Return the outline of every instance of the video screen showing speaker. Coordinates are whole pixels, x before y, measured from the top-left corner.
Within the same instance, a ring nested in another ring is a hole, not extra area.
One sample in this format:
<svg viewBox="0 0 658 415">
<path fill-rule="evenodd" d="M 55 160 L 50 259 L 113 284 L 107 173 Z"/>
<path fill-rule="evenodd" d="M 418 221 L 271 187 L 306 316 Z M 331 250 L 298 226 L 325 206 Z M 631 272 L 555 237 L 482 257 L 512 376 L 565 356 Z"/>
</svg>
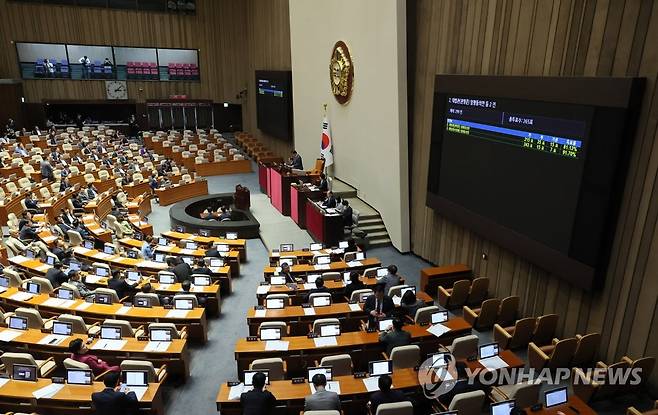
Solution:
<svg viewBox="0 0 658 415">
<path fill-rule="evenodd" d="M 255 70 L 256 87 L 257 127 L 263 132 L 279 139 L 292 141 L 293 137 L 293 130 L 292 125 L 293 121 L 292 102 L 292 75 L 291 71 L 273 71 Z"/>
<path fill-rule="evenodd" d="M 427 204 L 444 216 L 580 287 L 587 289 L 597 286 L 605 273 L 633 137 L 634 120 L 630 109 L 638 105 L 642 79 L 497 77 L 439 75 L 436 79 L 428 181 Z"/>
</svg>

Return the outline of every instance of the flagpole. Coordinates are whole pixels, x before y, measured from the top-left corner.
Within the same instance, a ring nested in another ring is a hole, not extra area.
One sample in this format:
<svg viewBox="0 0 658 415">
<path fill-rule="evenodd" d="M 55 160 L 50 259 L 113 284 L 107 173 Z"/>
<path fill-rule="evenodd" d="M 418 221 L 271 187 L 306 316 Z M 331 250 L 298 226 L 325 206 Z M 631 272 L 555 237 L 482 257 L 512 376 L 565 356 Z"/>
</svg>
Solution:
<svg viewBox="0 0 658 415">
<path fill-rule="evenodd" d="M 327 176 L 327 181 L 330 182 L 329 179 L 329 177 L 331 177 L 329 173 L 329 166 L 326 165 L 326 161 L 325 159 L 325 164 L 324 171 L 326 178 Z M 327 120 L 327 108 L 328 104 L 324 102 L 323 107 L 323 122 L 326 118 Z M 333 181 L 333 176 L 332 179 Z"/>
</svg>

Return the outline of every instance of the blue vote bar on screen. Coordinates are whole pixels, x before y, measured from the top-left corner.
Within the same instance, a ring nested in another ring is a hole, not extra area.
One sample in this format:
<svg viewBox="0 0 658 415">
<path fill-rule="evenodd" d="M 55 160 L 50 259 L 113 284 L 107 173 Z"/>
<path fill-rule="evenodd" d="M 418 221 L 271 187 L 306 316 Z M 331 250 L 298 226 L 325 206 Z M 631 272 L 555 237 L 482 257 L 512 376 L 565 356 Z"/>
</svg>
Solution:
<svg viewBox="0 0 658 415">
<path fill-rule="evenodd" d="M 582 148 L 582 141 L 548 135 L 513 129 L 472 122 L 448 118 L 447 122 L 451 124 L 459 125 L 509 135 L 524 138 L 528 138 L 547 142 L 551 142 L 563 145 L 573 146 L 578 148 Z"/>
</svg>

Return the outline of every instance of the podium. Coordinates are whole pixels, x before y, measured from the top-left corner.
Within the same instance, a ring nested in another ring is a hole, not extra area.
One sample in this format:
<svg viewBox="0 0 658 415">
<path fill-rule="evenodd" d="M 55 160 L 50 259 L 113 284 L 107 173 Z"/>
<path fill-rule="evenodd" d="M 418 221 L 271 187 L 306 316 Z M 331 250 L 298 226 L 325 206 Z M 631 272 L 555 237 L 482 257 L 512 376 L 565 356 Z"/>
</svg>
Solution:
<svg viewBox="0 0 658 415">
<path fill-rule="evenodd" d="M 306 229 L 306 204 L 314 200 L 319 200 L 322 196 L 322 192 L 319 190 L 311 190 L 306 186 L 293 183 L 290 189 L 290 215 L 294 222 L 302 229 Z"/>
<path fill-rule="evenodd" d="M 317 242 L 321 242 L 325 247 L 337 246 L 339 241 L 343 239 L 344 235 L 343 224 L 343 220 L 341 214 L 327 214 L 323 208 L 312 202 L 307 200 L 305 209 L 306 211 L 306 226 L 309 233 Z"/>
</svg>

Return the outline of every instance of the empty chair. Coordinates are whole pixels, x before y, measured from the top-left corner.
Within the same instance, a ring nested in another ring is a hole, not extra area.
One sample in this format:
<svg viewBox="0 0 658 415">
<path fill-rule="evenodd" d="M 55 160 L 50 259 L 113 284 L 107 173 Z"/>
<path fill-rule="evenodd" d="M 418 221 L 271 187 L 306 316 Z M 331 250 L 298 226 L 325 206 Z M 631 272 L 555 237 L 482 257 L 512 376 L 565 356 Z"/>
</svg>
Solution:
<svg viewBox="0 0 658 415">
<path fill-rule="evenodd" d="M 249 370 L 269 370 L 269 380 L 284 380 L 286 371 L 285 364 L 282 358 L 266 358 L 264 359 L 257 359 L 252 362 L 249 366 Z"/>
<path fill-rule="evenodd" d="M 469 335 L 455 338 L 451 345 L 446 347 L 456 359 L 466 359 L 470 357 L 478 355 L 478 344 L 479 340 L 477 335 Z"/>
<path fill-rule="evenodd" d="M 500 307 L 498 312 L 497 323 L 502 326 L 505 327 L 512 325 L 516 321 L 518 313 L 518 309 L 520 300 L 520 296 L 509 296 L 501 300 Z"/>
<path fill-rule="evenodd" d="M 159 330 L 166 329 L 170 331 L 172 339 L 183 339 L 187 338 L 187 327 L 185 326 L 179 331 L 174 323 L 150 323 L 148 326 L 148 330 Z"/>
<path fill-rule="evenodd" d="M 522 319 L 518 320 L 514 326 L 504 328 L 497 324 L 494 325 L 494 339 L 499 345 L 501 349 L 515 349 L 526 346 L 531 341 L 537 318 L 531 317 Z"/>
<path fill-rule="evenodd" d="M 325 281 L 337 281 L 341 280 L 341 274 L 338 272 L 324 272 L 321 277 Z"/>
<path fill-rule="evenodd" d="M 189 301 L 192 303 L 192 307 L 195 308 L 199 307 L 198 298 L 196 295 L 192 294 L 178 294 L 173 297 L 172 302 L 175 304 L 178 300 L 185 301 Z"/>
<path fill-rule="evenodd" d="M 27 353 L 17 353 L 5 352 L 0 357 L 0 358 L 7 374 L 12 375 L 13 373 L 13 366 L 17 364 L 20 365 L 37 366 L 37 377 L 44 378 L 50 375 L 56 368 L 56 363 L 52 356 L 45 360 L 35 360 L 31 354 Z"/>
<path fill-rule="evenodd" d="M 323 357 L 320 362 L 319 366 L 332 368 L 332 376 L 345 376 L 352 375 L 353 371 L 353 363 L 350 354 L 339 354 L 341 355 L 327 356 Z"/>
<path fill-rule="evenodd" d="M 343 260 L 346 262 L 350 262 L 355 260 L 357 252 L 348 252 L 344 254 Z"/>
<path fill-rule="evenodd" d="M 143 327 L 142 325 L 135 330 L 127 320 L 109 319 L 105 319 L 102 324 L 102 326 L 109 326 L 116 327 L 121 329 L 121 337 L 138 337 L 144 334 Z"/>
<path fill-rule="evenodd" d="M 440 305 L 446 308 L 451 309 L 461 307 L 465 304 L 468 297 L 471 284 L 470 280 L 461 280 L 455 282 L 452 288 L 446 289 L 441 286 L 438 287 L 438 300 Z"/>
<path fill-rule="evenodd" d="M 160 306 L 160 301 L 159 296 L 155 293 L 136 293 L 134 296 L 133 302 L 136 303 L 140 300 L 146 300 L 151 307 L 156 306 Z"/>
<path fill-rule="evenodd" d="M 67 233 L 69 240 L 71 246 L 73 247 L 82 245 L 83 241 L 83 239 L 80 233 L 76 231 L 70 230 L 68 230 Z"/>
<path fill-rule="evenodd" d="M 45 278 L 41 277 L 33 277 L 24 282 L 26 283 L 32 283 L 36 284 L 40 287 L 40 291 L 38 292 L 45 294 L 51 294 L 54 290 L 54 288 L 49 280 Z"/>
<path fill-rule="evenodd" d="M 22 189 L 28 188 L 32 185 L 30 181 L 27 177 L 23 177 L 19 179 L 18 180 L 18 186 Z"/>
<path fill-rule="evenodd" d="M 467 303 L 471 305 L 481 304 L 487 296 L 488 292 L 489 278 L 485 277 L 479 277 L 472 280 L 468 296 Z"/>
<path fill-rule="evenodd" d="M 49 329 L 52 327 L 52 323 L 55 318 L 50 318 L 46 320 L 43 319 L 38 310 L 30 308 L 22 307 L 18 307 L 14 312 L 15 316 L 26 318 L 27 320 L 27 325 L 29 329 L 36 329 L 41 330 L 42 328 Z"/>
<path fill-rule="evenodd" d="M 162 366 L 156 370 L 152 362 L 141 360 L 123 360 L 120 365 L 120 369 L 123 371 L 146 371 L 147 375 L 147 383 L 159 383 L 164 382 L 167 376 L 166 365 Z"/>
<path fill-rule="evenodd" d="M 585 366 L 595 361 L 600 341 L 600 333 L 591 333 L 586 335 L 575 335 L 578 342 L 571 365 L 578 367 Z"/>
<path fill-rule="evenodd" d="M 103 287 L 99 287 L 92 291 L 94 295 L 99 294 L 104 294 L 110 296 L 111 302 L 114 303 L 119 303 L 125 300 L 127 298 L 120 299 L 117 294 L 115 290 Z"/>
<path fill-rule="evenodd" d="M 540 345 L 550 344 L 555 334 L 559 317 L 555 314 L 548 314 L 537 318 L 536 326 L 532 338 L 532 340 L 535 344 Z"/>
<path fill-rule="evenodd" d="M 537 369 L 542 369 L 545 367 L 552 369 L 560 367 L 567 367 L 573 359 L 578 342 L 576 338 L 569 338 L 556 341 L 550 345 L 541 347 L 532 342 L 528 343 L 528 359 L 530 367 Z"/>
<path fill-rule="evenodd" d="M 266 297 L 266 302 L 270 299 L 283 299 L 285 305 L 289 305 L 290 303 L 290 296 L 287 294 L 268 294 Z"/>
<path fill-rule="evenodd" d="M 100 180 L 108 180 L 110 176 L 108 172 L 105 170 L 101 170 L 98 172 L 98 176 Z"/>
<path fill-rule="evenodd" d="M 359 289 L 353 291 L 349 300 L 352 301 L 359 301 L 360 298 L 366 298 L 374 294 L 374 291 L 371 289 Z"/>
<path fill-rule="evenodd" d="M 312 306 L 313 305 L 316 298 L 322 298 L 322 297 L 327 299 L 329 304 L 331 304 L 332 300 L 332 295 L 329 293 L 311 293 L 309 296 L 309 302 Z"/>
<path fill-rule="evenodd" d="M 500 305 L 500 299 L 489 299 L 482 302 L 481 307 L 472 309 L 468 306 L 463 306 L 463 316 L 466 321 L 473 326 L 473 328 L 480 331 L 491 328 L 496 322 Z"/>
<path fill-rule="evenodd" d="M 450 411 L 456 411 L 460 415 L 480 415 L 485 399 L 485 394 L 483 390 L 474 391 L 458 394 L 453 397 L 447 409 Z"/>
<path fill-rule="evenodd" d="M 90 173 L 85 173 L 84 176 L 85 183 L 90 184 L 90 183 L 94 183 L 96 179 L 95 179 L 94 175 Z"/>
<path fill-rule="evenodd" d="M 364 270 L 363 275 L 364 277 L 369 278 L 376 278 L 378 268 L 368 268 Z"/>
<path fill-rule="evenodd" d="M 495 402 L 510 400 L 515 400 L 515 407 L 526 408 L 535 405 L 539 400 L 539 394 L 541 386 L 541 383 L 537 381 L 531 381 L 529 382 L 523 382 L 511 385 L 495 386 L 491 389 L 490 396 Z"/>
<path fill-rule="evenodd" d="M 391 351 L 390 359 L 392 360 L 394 369 L 414 368 L 420 364 L 420 347 L 417 345 L 406 345 L 404 346 L 400 346 L 394 347 Z"/>
<path fill-rule="evenodd" d="M 313 322 L 312 328 L 312 332 L 316 334 L 320 334 L 322 325 L 323 326 L 340 325 L 339 319 L 335 318 L 325 318 L 321 319 L 318 319 Z"/>
<path fill-rule="evenodd" d="M 76 315 L 66 314 L 62 314 L 58 316 L 56 321 L 71 324 L 72 331 L 73 333 L 82 334 L 96 335 L 100 330 L 100 323 L 95 323 L 91 325 L 86 324 L 86 323 L 82 317 Z"/>
<path fill-rule="evenodd" d="M 592 400 L 611 397 L 619 394 L 623 392 L 627 385 L 620 385 L 619 382 L 613 382 L 608 378 L 618 370 L 625 370 L 629 368 L 629 362 L 622 359 L 622 361 L 609 365 L 599 361 L 596 366 L 599 372 L 589 371 L 585 372 L 579 368 L 573 368 L 571 379 L 573 393 L 586 403 Z"/>
<path fill-rule="evenodd" d="M 192 178 L 190 174 L 184 174 L 181 179 L 182 182 L 185 183 L 190 183 L 192 180 Z"/>
<path fill-rule="evenodd" d="M 261 329 L 266 328 L 279 328 L 281 332 L 281 337 L 285 336 L 289 334 L 289 331 L 286 322 L 280 321 L 268 321 L 260 323 L 260 324 L 258 328 L 258 334 L 260 337 L 260 333 Z"/>
<path fill-rule="evenodd" d="M 428 306 L 426 307 L 422 307 L 417 310 L 414 317 L 414 322 L 419 325 L 426 325 L 431 323 L 431 318 L 432 314 L 440 310 L 439 306 Z"/>
<path fill-rule="evenodd" d="M 375 415 L 414 415 L 414 409 L 413 404 L 409 401 L 404 401 L 402 402 L 386 403 L 380 404 L 377 408 Z"/>
<path fill-rule="evenodd" d="M 650 377 L 652 373 L 653 369 L 655 365 L 655 357 L 645 357 L 634 360 L 627 356 L 622 357 L 622 362 L 626 362 L 632 370 L 635 369 L 640 369 L 639 373 L 640 379 L 639 384 L 635 385 L 629 385 L 629 389 L 637 389 L 641 387 L 646 384 Z"/>
</svg>

